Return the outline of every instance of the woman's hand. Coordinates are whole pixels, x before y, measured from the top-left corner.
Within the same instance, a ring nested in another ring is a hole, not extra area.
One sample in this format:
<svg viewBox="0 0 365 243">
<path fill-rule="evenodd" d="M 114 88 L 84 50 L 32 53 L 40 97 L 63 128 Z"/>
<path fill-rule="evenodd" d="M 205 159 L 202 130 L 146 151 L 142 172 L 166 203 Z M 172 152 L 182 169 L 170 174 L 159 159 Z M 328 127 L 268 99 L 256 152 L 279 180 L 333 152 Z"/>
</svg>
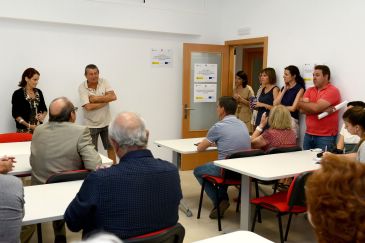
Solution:
<svg viewBox="0 0 365 243">
<path fill-rule="evenodd" d="M 267 118 L 266 112 L 264 113 L 263 114 L 261 118 L 260 125 L 259 124 L 260 128 L 264 129 L 266 127 L 268 120 L 268 116 Z"/>
<path fill-rule="evenodd" d="M 46 113 L 38 113 L 36 116 L 36 118 L 38 121 L 43 123 L 44 120 L 46 116 Z"/>
</svg>

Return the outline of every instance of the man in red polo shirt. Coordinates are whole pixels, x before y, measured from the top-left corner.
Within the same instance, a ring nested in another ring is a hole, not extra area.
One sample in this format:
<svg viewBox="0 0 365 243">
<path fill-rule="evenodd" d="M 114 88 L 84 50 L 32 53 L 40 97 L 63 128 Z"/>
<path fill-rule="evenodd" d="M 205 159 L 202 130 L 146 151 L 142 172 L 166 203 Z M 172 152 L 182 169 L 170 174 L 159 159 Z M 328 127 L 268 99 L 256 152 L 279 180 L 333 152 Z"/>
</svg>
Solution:
<svg viewBox="0 0 365 243">
<path fill-rule="evenodd" d="M 329 82 L 330 78 L 330 69 L 325 65 L 316 65 L 313 76 L 314 87 L 307 89 L 298 105 L 302 113 L 306 114 L 306 132 L 304 137 L 303 148 L 305 150 L 315 148 L 320 148 L 324 151 L 326 148 L 331 149 L 335 146 L 338 130 L 338 111 L 331 113 L 327 116 L 319 120 L 317 115 L 323 112 L 331 110 L 332 107 L 340 103 L 341 99 L 339 90 Z"/>
</svg>

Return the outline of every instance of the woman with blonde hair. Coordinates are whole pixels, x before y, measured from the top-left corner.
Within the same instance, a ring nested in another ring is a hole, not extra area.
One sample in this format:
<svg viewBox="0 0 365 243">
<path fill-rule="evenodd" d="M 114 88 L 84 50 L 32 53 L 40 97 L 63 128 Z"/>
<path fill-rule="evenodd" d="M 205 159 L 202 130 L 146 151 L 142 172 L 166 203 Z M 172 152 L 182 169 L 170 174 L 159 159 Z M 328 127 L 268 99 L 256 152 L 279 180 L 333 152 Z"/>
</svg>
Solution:
<svg viewBox="0 0 365 243">
<path fill-rule="evenodd" d="M 306 198 L 308 210 L 308 217 L 315 231 L 319 243 L 332 242 L 340 243 L 351 242 L 365 242 L 365 199 L 364 195 L 365 189 L 365 165 L 348 159 L 339 157 L 333 154 L 330 154 L 321 161 L 321 168 L 313 173 L 308 179 L 306 186 Z"/>
<path fill-rule="evenodd" d="M 269 118 L 267 118 L 266 113 L 263 114 L 259 126 L 256 127 L 256 129 L 251 138 L 251 142 L 252 148 L 257 148 L 266 151 L 274 147 L 287 147 L 296 145 L 296 132 L 292 129 L 291 116 L 289 111 L 284 105 L 273 106 L 270 113 Z M 270 126 L 270 128 L 264 131 L 263 131 L 267 124 L 267 122 Z"/>
</svg>

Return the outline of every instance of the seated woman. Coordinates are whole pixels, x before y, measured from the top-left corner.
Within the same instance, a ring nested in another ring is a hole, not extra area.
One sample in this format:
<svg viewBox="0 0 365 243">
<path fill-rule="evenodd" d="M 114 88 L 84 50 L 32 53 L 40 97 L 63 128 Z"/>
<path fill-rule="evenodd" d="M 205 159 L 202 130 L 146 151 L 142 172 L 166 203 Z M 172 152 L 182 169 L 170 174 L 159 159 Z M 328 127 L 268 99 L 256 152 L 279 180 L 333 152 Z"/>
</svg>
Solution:
<svg viewBox="0 0 365 243">
<path fill-rule="evenodd" d="M 364 144 L 365 136 L 365 108 L 359 106 L 355 106 L 347 110 L 343 115 L 344 123 L 345 123 L 345 127 L 349 133 L 353 135 L 357 135 L 360 137 L 360 141 L 355 149 L 357 152 L 355 152 L 347 154 L 342 154 L 334 155 L 342 159 L 346 159 L 355 160 L 362 163 L 365 163 L 365 142 Z M 324 159 L 332 153 L 327 152 L 323 154 Z"/>
<path fill-rule="evenodd" d="M 287 147 L 296 145 L 296 134 L 292 127 L 291 116 L 289 111 L 286 107 L 282 105 L 272 107 L 270 114 L 268 119 L 265 112 L 261 119 L 260 125 L 256 127 L 256 129 L 251 138 L 251 142 L 252 148 L 263 149 L 265 152 L 272 148 L 277 147 Z M 270 128 L 262 132 L 266 126 L 268 122 L 270 127 Z"/>
<path fill-rule="evenodd" d="M 360 140 L 360 137 L 356 135 L 353 135 L 348 132 L 345 127 L 345 123 L 343 125 L 340 132 L 337 143 L 337 149 L 341 151 L 343 151 L 343 153 L 351 153 L 355 152 L 356 147 Z M 353 107 L 358 106 L 365 108 L 365 103 L 361 101 L 352 101 L 347 104 L 347 106 L 346 110 L 347 110 Z"/>
<path fill-rule="evenodd" d="M 308 211 L 308 218 L 314 228 L 318 242 L 365 242 L 365 199 L 364 195 L 365 187 L 365 165 L 349 160 L 343 159 L 333 154 L 331 154 L 321 161 L 321 169 L 314 172 L 308 179 L 306 186 L 306 196 Z"/>
</svg>

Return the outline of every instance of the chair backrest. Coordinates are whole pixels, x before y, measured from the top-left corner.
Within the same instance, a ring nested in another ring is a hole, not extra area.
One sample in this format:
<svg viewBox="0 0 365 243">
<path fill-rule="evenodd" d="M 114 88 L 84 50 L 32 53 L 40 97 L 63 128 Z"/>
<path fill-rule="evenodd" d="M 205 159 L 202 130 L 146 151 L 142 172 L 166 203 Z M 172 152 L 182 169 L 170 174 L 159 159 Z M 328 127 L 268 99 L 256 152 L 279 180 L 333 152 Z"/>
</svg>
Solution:
<svg viewBox="0 0 365 243">
<path fill-rule="evenodd" d="M 226 159 L 230 159 L 248 157 L 264 155 L 265 154 L 263 150 L 259 149 L 251 149 L 249 150 L 239 151 L 227 156 Z M 241 178 L 241 174 L 228 170 L 222 169 L 222 174 L 224 178 L 235 179 L 239 179 Z"/>
<path fill-rule="evenodd" d="M 47 184 L 54 183 L 64 182 L 71 181 L 79 180 L 83 180 L 87 177 L 90 172 L 90 171 L 85 169 L 83 170 L 75 170 L 65 171 L 57 173 L 54 174 L 49 177 L 46 182 Z"/>
<path fill-rule="evenodd" d="M 165 229 L 146 234 L 128 239 L 124 240 L 123 241 L 123 242 L 130 243 L 182 243 L 185 235 L 185 228 L 179 223 L 178 222 L 175 226 Z"/>
<path fill-rule="evenodd" d="M 287 202 L 290 207 L 297 206 L 306 206 L 305 188 L 305 184 L 308 177 L 313 171 L 309 171 L 301 173 L 295 177 L 290 186 L 288 191 L 287 198 Z"/>
<path fill-rule="evenodd" d="M 28 133 L 2 133 L 4 134 L 0 134 L 0 143 L 18 142 L 32 141 L 32 134 Z"/>
<path fill-rule="evenodd" d="M 274 147 L 270 149 L 265 153 L 267 154 L 271 154 L 282 153 L 291 152 L 300 151 L 303 149 L 299 146 L 291 146 L 289 147 Z"/>
</svg>

